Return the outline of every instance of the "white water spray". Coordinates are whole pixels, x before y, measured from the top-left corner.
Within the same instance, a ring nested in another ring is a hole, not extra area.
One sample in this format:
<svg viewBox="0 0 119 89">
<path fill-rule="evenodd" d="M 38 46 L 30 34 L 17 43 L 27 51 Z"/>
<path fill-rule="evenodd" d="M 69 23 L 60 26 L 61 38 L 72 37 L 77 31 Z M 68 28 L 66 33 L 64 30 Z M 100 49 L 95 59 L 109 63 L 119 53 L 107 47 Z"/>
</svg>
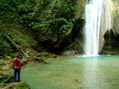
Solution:
<svg viewBox="0 0 119 89">
<path fill-rule="evenodd" d="M 88 56 L 97 56 L 99 51 L 100 42 L 100 38 L 102 38 L 99 36 L 104 36 L 100 34 L 100 33 L 102 30 L 104 34 L 106 28 L 111 29 L 111 12 L 109 12 L 109 9 L 110 5 L 109 1 L 112 1 L 110 0 L 89 0 L 91 1 L 87 4 L 86 5 L 86 23 L 85 30 L 86 28 L 85 33 L 85 55 Z M 106 5 L 105 3 L 106 1 Z M 109 7 L 106 7 L 107 6 Z"/>
</svg>

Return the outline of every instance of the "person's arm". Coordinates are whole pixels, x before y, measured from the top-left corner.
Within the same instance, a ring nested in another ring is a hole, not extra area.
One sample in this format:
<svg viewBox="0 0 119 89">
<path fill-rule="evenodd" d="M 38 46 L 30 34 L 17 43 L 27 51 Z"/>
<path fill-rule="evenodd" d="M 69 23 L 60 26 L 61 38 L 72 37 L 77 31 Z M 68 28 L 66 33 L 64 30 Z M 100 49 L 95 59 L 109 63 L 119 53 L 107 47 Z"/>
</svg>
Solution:
<svg viewBox="0 0 119 89">
<path fill-rule="evenodd" d="M 19 67 L 21 71 L 21 63 L 19 58 Z"/>
<path fill-rule="evenodd" d="M 21 69 L 21 63 L 20 65 L 20 71 Z"/>
</svg>

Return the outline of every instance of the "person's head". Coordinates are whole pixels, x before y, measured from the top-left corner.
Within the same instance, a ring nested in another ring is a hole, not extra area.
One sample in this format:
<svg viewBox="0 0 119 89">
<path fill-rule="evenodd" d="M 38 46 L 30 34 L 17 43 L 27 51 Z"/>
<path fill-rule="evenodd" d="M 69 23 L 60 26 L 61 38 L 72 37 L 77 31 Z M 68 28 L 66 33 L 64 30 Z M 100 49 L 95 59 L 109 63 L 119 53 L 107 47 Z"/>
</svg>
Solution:
<svg viewBox="0 0 119 89">
<path fill-rule="evenodd" d="M 19 55 L 16 55 L 16 58 L 19 58 Z"/>
</svg>

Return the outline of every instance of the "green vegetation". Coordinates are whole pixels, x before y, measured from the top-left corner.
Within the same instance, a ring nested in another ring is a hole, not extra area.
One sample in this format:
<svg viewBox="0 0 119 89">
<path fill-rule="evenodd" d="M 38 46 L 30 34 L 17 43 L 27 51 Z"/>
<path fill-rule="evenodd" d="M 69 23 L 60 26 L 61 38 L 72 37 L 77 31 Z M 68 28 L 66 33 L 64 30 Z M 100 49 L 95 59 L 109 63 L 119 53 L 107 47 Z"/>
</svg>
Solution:
<svg viewBox="0 0 119 89">
<path fill-rule="evenodd" d="M 8 83 L 13 82 L 13 76 L 9 74 L 1 73 L 0 71 L 0 83 Z"/>
<path fill-rule="evenodd" d="M 12 84 L 7 88 L 5 89 L 11 89 L 9 88 L 16 89 L 30 89 L 30 88 L 28 84 L 24 82 L 19 82 L 21 83 Z"/>
<path fill-rule="evenodd" d="M 20 54 L 21 56 L 21 65 L 25 64 L 29 61 L 33 61 L 46 63 L 54 58 L 56 58 L 56 54 L 59 54 L 66 50 L 73 50 L 79 52 L 77 53 L 81 53 L 82 45 L 82 28 L 84 24 L 84 20 L 82 18 L 84 10 L 85 1 L 83 0 L 6 0 L 1 0 L 0 3 L 0 69 L 6 71 L 6 70 L 11 68 L 12 64 L 12 58 L 17 55 L 15 54 Z M 17 84 L 11 83 L 13 80 L 12 76 L 6 76 L 0 75 L 0 83 L 4 83 L 0 86 L 0 88 L 5 87 L 5 89 L 10 88 L 21 89 L 29 89 L 28 85 L 22 82 L 21 82 Z M 79 50 L 78 48 L 76 49 L 77 45 L 79 45 L 80 43 Z M 6 83 L 10 83 L 11 84 L 6 84 Z"/>
<path fill-rule="evenodd" d="M 108 74 L 109 80 L 113 80 L 112 75 L 117 74 L 116 72 L 109 72 L 116 67 L 112 65 L 112 61 L 113 57 L 105 57 L 101 57 L 102 60 L 98 63 L 97 60 L 101 56 L 94 58 L 90 57 L 91 60 L 86 59 L 82 57 L 83 58 L 65 58 L 71 60 L 64 60 L 49 62 L 48 61 L 53 59 L 57 57 L 57 54 L 65 54 L 69 55 L 74 53 L 75 54 L 83 53 L 83 47 L 84 43 L 83 34 L 83 29 L 85 22 L 84 17 L 85 1 L 91 1 L 89 0 L 0 0 L 0 88 L 7 89 L 30 89 L 30 87 L 34 89 L 40 88 L 39 86 L 43 89 L 49 88 L 54 89 L 67 89 L 82 88 L 84 82 L 85 87 L 95 87 L 93 82 L 96 82 L 92 78 L 96 77 L 101 81 L 103 80 L 104 83 L 100 82 L 99 85 L 101 85 L 101 89 L 103 85 L 108 83 L 108 87 L 112 89 L 118 87 L 110 85 L 106 79 L 102 79 L 99 75 L 92 77 L 85 78 L 93 81 L 88 81 L 86 82 L 83 76 L 84 68 L 87 72 L 87 75 L 95 75 L 94 70 L 88 71 L 87 70 L 94 69 L 93 63 L 97 63 L 99 69 L 106 68 L 105 64 L 108 62 L 107 66 L 111 66 L 110 70 L 105 72 L 103 75 Z M 119 8 L 117 0 L 113 0 L 114 8 L 113 16 L 114 20 L 113 31 L 110 36 L 112 37 L 114 41 L 110 42 L 111 46 L 108 46 L 109 41 L 108 38 L 110 33 L 105 33 L 105 45 L 102 52 L 104 54 L 119 54 L 118 40 L 119 40 L 118 36 L 119 32 L 118 27 Z M 22 73 L 21 82 L 19 83 L 13 83 L 13 73 L 11 73 L 12 61 L 13 57 L 20 53 L 21 57 L 21 66 L 25 65 L 29 61 L 30 61 L 28 65 L 24 66 L 21 72 Z M 116 78 L 113 82 L 118 85 Z M 115 60 L 116 66 L 117 66 L 119 62 Z M 48 63 L 46 64 L 39 64 L 38 62 Z M 99 73 L 103 73 L 104 71 L 100 69 Z M 103 61 L 104 65 L 100 64 Z M 77 77 L 81 78 L 78 81 Z M 110 60 L 104 60 L 108 58 Z M 117 35 L 115 38 L 115 33 Z M 116 51 L 112 51 L 112 49 L 115 50 Z M 95 61 L 91 59 L 96 59 Z M 29 82 L 27 83 L 24 82 Z"/>
<path fill-rule="evenodd" d="M 74 34 L 80 31 L 75 31 L 75 28 L 80 27 L 82 27 L 78 29 L 81 30 L 83 25 L 83 22 L 81 18 L 83 14 L 85 2 L 84 0 L 19 0 L 1 0 L 0 5 L 0 32 L 1 30 L 0 37 L 0 54 L 14 56 L 14 55 L 19 53 L 23 55 L 23 51 L 22 53 L 18 50 L 20 49 L 24 51 L 24 53 L 27 53 L 27 51 L 32 49 L 38 52 L 45 51 L 53 52 L 58 53 L 64 50 L 65 48 L 66 47 L 75 42 L 75 39 L 77 35 L 75 36 Z M 81 22 L 77 24 L 77 21 Z"/>
</svg>

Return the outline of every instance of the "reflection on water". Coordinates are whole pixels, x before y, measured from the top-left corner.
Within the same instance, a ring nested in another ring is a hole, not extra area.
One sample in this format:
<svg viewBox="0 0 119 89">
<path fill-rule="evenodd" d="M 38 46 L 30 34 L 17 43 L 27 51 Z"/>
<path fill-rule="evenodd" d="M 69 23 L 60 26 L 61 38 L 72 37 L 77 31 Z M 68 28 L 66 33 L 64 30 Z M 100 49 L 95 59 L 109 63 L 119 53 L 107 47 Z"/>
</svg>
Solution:
<svg viewBox="0 0 119 89">
<path fill-rule="evenodd" d="M 98 59 L 97 61 L 98 57 L 96 57 L 96 58 L 92 57 L 96 60 L 92 60 L 88 62 L 85 62 L 84 65 L 83 78 L 83 87 L 88 88 L 90 85 L 90 89 L 93 89 L 99 86 L 98 84 L 97 77 L 98 76 L 96 76 L 98 72 L 97 73 L 98 69 L 98 64 L 97 66 Z M 91 62 L 91 63 L 90 64 L 90 62 Z M 93 86 L 92 87 L 92 85 L 93 85 Z"/>
<path fill-rule="evenodd" d="M 89 57 L 73 57 L 63 58 L 58 60 L 52 61 L 48 64 L 38 64 L 40 63 L 31 64 L 27 65 L 23 71 L 22 69 L 22 80 L 27 82 L 31 87 L 31 89 L 119 89 L 119 56 L 107 56 L 103 55 L 105 56 Z"/>
</svg>

